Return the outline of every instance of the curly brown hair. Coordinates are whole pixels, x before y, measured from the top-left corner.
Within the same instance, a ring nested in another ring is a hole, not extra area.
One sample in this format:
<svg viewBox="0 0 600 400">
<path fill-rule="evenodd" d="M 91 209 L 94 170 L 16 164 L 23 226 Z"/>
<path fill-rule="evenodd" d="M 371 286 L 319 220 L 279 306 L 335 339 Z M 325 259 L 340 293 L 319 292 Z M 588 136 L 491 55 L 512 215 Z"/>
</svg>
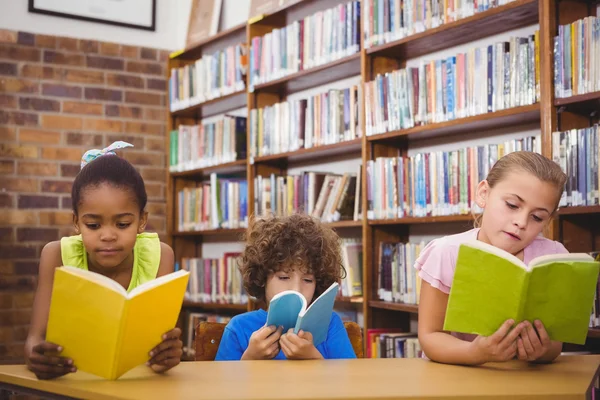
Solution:
<svg viewBox="0 0 600 400">
<path fill-rule="evenodd" d="M 346 274 L 342 263 L 339 237 L 333 230 L 325 226 L 318 220 L 305 214 L 293 214 L 288 216 L 271 216 L 252 219 L 245 235 L 245 247 L 241 257 L 240 268 L 245 288 L 249 295 L 256 297 L 261 302 L 265 302 L 265 292 L 267 279 L 272 274 L 285 269 L 297 268 L 304 273 L 311 273 L 315 275 L 316 287 L 313 300 L 322 294 L 331 284 L 340 280 Z"/>
</svg>

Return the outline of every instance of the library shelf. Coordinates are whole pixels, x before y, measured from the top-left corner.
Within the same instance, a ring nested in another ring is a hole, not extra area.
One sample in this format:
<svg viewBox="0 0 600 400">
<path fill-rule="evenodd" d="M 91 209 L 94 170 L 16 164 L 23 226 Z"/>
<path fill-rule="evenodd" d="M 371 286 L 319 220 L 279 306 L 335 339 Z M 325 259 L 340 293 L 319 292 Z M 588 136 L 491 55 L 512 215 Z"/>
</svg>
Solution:
<svg viewBox="0 0 600 400">
<path fill-rule="evenodd" d="M 368 304 L 370 307 L 374 308 L 405 312 L 414 313 L 418 313 L 418 305 L 414 304 L 397 303 L 382 301 L 369 301 Z"/>
<path fill-rule="evenodd" d="M 371 226 L 398 225 L 413 224 L 440 223 L 467 222 L 474 220 L 473 215 L 469 214 L 460 215 L 439 216 L 417 217 L 408 217 L 392 219 L 385 219 L 369 220 L 368 224 Z"/>
<path fill-rule="evenodd" d="M 326 226 L 333 229 L 350 228 L 362 227 L 362 221 L 358 220 L 341 220 L 343 221 L 330 222 L 323 224 Z"/>
<path fill-rule="evenodd" d="M 299 162 L 309 160 L 314 161 L 325 160 L 333 156 L 337 156 L 350 153 L 353 154 L 360 155 L 361 149 L 361 139 L 359 138 L 348 141 L 302 149 L 290 152 L 256 157 L 251 161 L 251 164 L 257 164 L 261 163 L 270 164 L 286 164 L 292 162 Z"/>
<path fill-rule="evenodd" d="M 245 42 L 246 30 L 246 22 L 244 22 L 225 30 L 221 31 L 214 35 L 209 37 L 178 53 L 174 53 L 170 58 L 173 60 L 182 60 L 191 61 L 199 59 L 202 55 L 202 49 L 206 46 L 234 36 L 240 36 L 241 42 Z"/>
<path fill-rule="evenodd" d="M 216 310 L 233 310 L 246 311 L 249 306 L 246 304 L 237 304 L 215 303 L 209 303 L 192 301 L 188 300 L 184 300 L 183 307 L 188 308 L 198 308 Z"/>
<path fill-rule="evenodd" d="M 369 56 L 382 56 L 406 60 L 474 41 L 479 39 L 533 24 L 538 23 L 539 13 L 538 0 L 518 0 L 507 4 L 496 7 L 453 22 L 443 24 L 438 27 L 385 44 L 371 47 L 365 51 Z"/>
<path fill-rule="evenodd" d="M 336 304 L 337 303 L 342 304 L 362 304 L 363 302 L 363 297 L 361 296 L 356 296 L 350 297 L 340 296 L 335 299 Z"/>
<path fill-rule="evenodd" d="M 246 106 L 247 98 L 246 90 L 242 90 L 226 95 L 222 96 L 179 110 L 170 112 L 171 117 L 176 118 L 190 118 L 199 119 L 241 108 Z"/>
<path fill-rule="evenodd" d="M 245 159 L 241 160 L 237 160 L 232 162 L 190 170 L 187 171 L 175 172 L 170 173 L 171 177 L 180 178 L 178 177 L 189 178 L 200 177 L 210 175 L 211 173 L 226 174 L 238 174 L 246 171 L 246 160 Z"/>
<path fill-rule="evenodd" d="M 246 230 L 245 228 L 238 228 L 230 229 L 222 228 L 220 229 L 205 230 L 191 231 L 177 231 L 172 233 L 172 237 L 190 237 L 213 236 L 226 236 L 239 235 L 243 234 Z"/>
<path fill-rule="evenodd" d="M 572 215 L 593 214 L 600 213 L 600 205 L 594 205 L 592 206 L 582 206 L 562 207 L 558 209 L 558 214 L 562 216 L 568 215 Z"/>
<path fill-rule="evenodd" d="M 361 53 L 356 53 L 322 65 L 317 66 L 294 73 L 272 81 L 256 85 L 248 91 L 251 93 L 262 92 L 285 94 L 296 92 L 354 76 L 360 75 L 360 63 Z"/>
<path fill-rule="evenodd" d="M 589 328 L 588 335 L 588 337 L 593 338 L 600 338 L 600 328 L 598 327 L 594 328 Z"/>
<path fill-rule="evenodd" d="M 490 112 L 474 116 L 464 118 L 460 118 L 448 121 L 417 126 L 412 128 L 399 130 L 385 133 L 368 136 L 367 139 L 370 142 L 386 142 L 398 140 L 398 138 L 407 137 L 411 140 L 445 136 L 490 129 L 523 124 L 540 120 L 540 107 L 538 103 L 532 105 L 520 106 L 494 112 Z"/>
<path fill-rule="evenodd" d="M 587 93 L 564 98 L 556 98 L 553 104 L 557 107 L 563 108 L 566 110 L 581 114 L 588 115 L 600 111 L 600 90 L 595 92 Z"/>
</svg>

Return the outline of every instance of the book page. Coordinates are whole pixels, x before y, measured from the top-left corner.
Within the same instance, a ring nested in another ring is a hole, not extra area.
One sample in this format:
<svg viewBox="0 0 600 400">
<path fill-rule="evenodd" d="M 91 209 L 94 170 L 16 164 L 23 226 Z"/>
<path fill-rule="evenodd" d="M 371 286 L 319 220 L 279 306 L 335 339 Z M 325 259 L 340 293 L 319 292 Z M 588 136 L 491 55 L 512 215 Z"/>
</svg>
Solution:
<svg viewBox="0 0 600 400">
<path fill-rule="evenodd" d="M 588 254 L 584 253 L 563 253 L 559 254 L 551 254 L 537 257 L 531 260 L 529 264 L 530 269 L 550 263 L 555 262 L 559 262 L 566 261 L 564 262 L 575 261 L 593 261 L 593 257 Z"/>
<path fill-rule="evenodd" d="M 86 270 L 70 266 L 62 266 L 64 267 L 59 267 L 69 274 L 78 276 L 84 279 L 102 286 L 114 291 L 120 294 L 125 297 L 127 296 L 127 292 L 125 288 L 120 284 L 114 280 L 101 274 Z"/>
<path fill-rule="evenodd" d="M 306 309 L 306 300 L 303 295 L 296 291 L 288 290 L 279 293 L 273 297 L 269 305 L 266 325 L 269 326 L 273 325 L 277 327 L 283 326 L 283 333 L 287 332 L 290 328 L 295 328 L 299 314 Z"/>
<path fill-rule="evenodd" d="M 312 333 L 313 338 L 313 344 L 317 346 L 326 340 L 330 322 L 336 297 L 340 286 L 335 282 L 311 304 L 309 308 L 299 316 L 298 321 L 293 332 L 297 333 L 301 330 Z"/>
<path fill-rule="evenodd" d="M 189 274 L 189 271 L 184 270 L 181 270 L 165 275 L 147 282 L 137 287 L 127 294 L 127 298 L 132 298 L 141 294 L 154 288 L 165 284 L 173 280 L 179 279 L 181 276 Z"/>
</svg>

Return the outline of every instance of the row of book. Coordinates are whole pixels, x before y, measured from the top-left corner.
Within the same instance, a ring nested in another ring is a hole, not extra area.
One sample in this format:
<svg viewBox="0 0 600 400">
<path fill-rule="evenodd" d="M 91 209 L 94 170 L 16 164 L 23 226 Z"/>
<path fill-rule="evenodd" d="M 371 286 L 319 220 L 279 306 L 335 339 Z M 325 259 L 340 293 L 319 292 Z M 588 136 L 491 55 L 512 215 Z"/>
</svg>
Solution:
<svg viewBox="0 0 600 400">
<path fill-rule="evenodd" d="M 206 55 L 192 63 L 179 68 L 172 68 L 169 83 L 170 112 L 174 112 L 183 109 L 217 98 L 231 94 L 245 89 L 245 77 L 247 69 L 247 47 L 243 44 L 237 44 L 211 54 Z"/>
<path fill-rule="evenodd" d="M 254 157 L 281 153 L 352 140 L 361 136 L 359 120 L 359 110 L 360 88 L 356 85 L 349 88 L 339 90 L 333 89 L 309 97 L 305 99 L 286 101 L 262 108 L 250 110 L 250 124 L 251 156 Z"/>
<path fill-rule="evenodd" d="M 184 341 L 183 351 L 187 356 L 192 357 L 195 355 L 195 335 L 197 326 L 202 322 L 210 322 L 227 323 L 231 320 L 232 316 L 213 314 L 215 313 L 208 313 L 188 311 L 185 316 Z"/>
<path fill-rule="evenodd" d="M 190 272 L 187 291 L 186 292 L 186 299 L 194 302 L 228 304 L 246 304 L 248 301 L 248 296 L 245 291 L 241 274 L 238 267 L 240 253 L 225 253 L 222 257 L 217 259 L 207 258 L 187 258 L 185 257 L 181 259 L 181 268 Z"/>
<path fill-rule="evenodd" d="M 426 244 L 423 240 L 418 243 L 379 242 L 378 274 L 377 295 L 380 300 L 390 302 L 410 304 L 418 304 L 420 296 L 421 280 L 414 266 L 416 260 Z"/>
<path fill-rule="evenodd" d="M 589 128 L 575 129 L 563 132 L 554 132 L 552 140 L 552 156 L 554 161 L 559 164 L 567 176 L 567 180 L 564 191 L 559 204 L 561 206 L 575 206 L 596 205 L 600 204 L 600 177 L 598 173 L 599 161 L 599 140 L 600 126 L 597 124 Z"/>
<path fill-rule="evenodd" d="M 345 273 L 340 284 L 340 289 L 339 293 L 344 297 L 363 296 L 362 279 L 362 274 L 364 262 L 362 242 L 358 239 L 344 238 L 341 241 L 341 249 L 342 263 Z"/>
<path fill-rule="evenodd" d="M 364 15 L 363 22 L 364 42 L 366 48 L 396 41 L 421 32 L 438 27 L 441 25 L 462 19 L 501 5 L 507 4 L 514 0 L 466 0 L 454 1 L 432 0 L 362 0 Z"/>
<path fill-rule="evenodd" d="M 423 355 L 418 339 L 417 334 L 413 333 L 400 332 L 396 329 L 368 329 L 366 334 L 367 348 L 366 358 L 419 358 Z"/>
<path fill-rule="evenodd" d="M 600 91 L 600 4 L 596 10 L 596 16 L 590 16 L 565 25 L 559 25 L 558 34 L 554 39 L 554 74 L 555 94 L 556 98 L 568 97 L 592 92 Z"/>
<path fill-rule="evenodd" d="M 411 67 L 376 76 L 373 81 L 365 83 L 366 135 L 373 135 L 426 124 L 442 122 L 535 103 L 539 101 L 539 36 L 537 30 L 535 34 L 528 37 L 513 37 L 507 42 L 502 42 L 479 48 L 472 48 L 465 52 L 443 59 L 421 62 L 418 67 Z"/>
<path fill-rule="evenodd" d="M 337 60 L 358 52 L 360 48 L 360 1 L 352 1 L 323 11 L 319 11 L 298 21 L 293 22 L 282 28 L 277 28 L 265 35 L 252 38 L 250 46 L 250 87 L 281 78 L 287 75 L 318 66 Z"/>
<path fill-rule="evenodd" d="M 304 172 L 299 175 L 277 176 L 273 173 L 268 177 L 257 176 L 254 181 L 255 195 L 255 215 L 263 215 L 271 213 L 277 215 L 289 215 L 295 213 L 306 213 L 325 222 L 334 222 L 346 220 L 360 220 L 361 209 L 360 194 L 360 165 L 356 173 L 333 174 L 314 172 Z"/>
<path fill-rule="evenodd" d="M 367 219 L 390 219 L 406 217 L 419 217 L 466 214 L 481 211 L 474 202 L 476 189 L 479 182 L 487 177 L 488 172 L 498 159 L 506 154 L 516 151 L 533 151 L 541 153 L 541 137 L 530 137 L 507 141 L 503 143 L 464 148 L 458 150 L 421 153 L 406 157 L 383 157 L 367 161 L 366 169 L 367 175 Z"/>
<path fill-rule="evenodd" d="M 248 224 L 248 189 L 246 180 L 238 179 L 218 179 L 216 174 L 211 174 L 209 182 L 198 183 L 196 187 L 186 187 L 178 192 L 178 230 L 182 232 L 187 231 L 199 231 L 215 229 L 225 229 L 246 228 Z"/>
<path fill-rule="evenodd" d="M 245 159 L 247 151 L 246 144 L 246 117 L 241 117 L 224 116 L 215 122 L 203 122 L 198 125 L 179 125 L 178 129 L 170 132 L 170 149 L 169 168 L 171 172 L 179 172 L 197 169 Z"/>
</svg>

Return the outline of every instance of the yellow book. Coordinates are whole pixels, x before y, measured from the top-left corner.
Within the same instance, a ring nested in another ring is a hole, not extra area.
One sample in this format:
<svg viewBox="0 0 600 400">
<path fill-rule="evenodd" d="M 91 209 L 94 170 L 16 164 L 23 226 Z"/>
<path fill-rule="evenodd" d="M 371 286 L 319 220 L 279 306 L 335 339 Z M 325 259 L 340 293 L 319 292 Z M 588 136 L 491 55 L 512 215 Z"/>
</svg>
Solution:
<svg viewBox="0 0 600 400">
<path fill-rule="evenodd" d="M 55 273 L 46 337 L 47 341 L 63 346 L 62 356 L 73 359 L 74 365 L 80 370 L 109 379 L 116 379 L 129 370 L 149 360 L 149 352 L 162 341 L 162 335 L 175 327 L 182 304 L 190 272 L 182 270 L 166 275 L 140 285 L 129 293 L 117 282 L 105 276 L 89 271 L 72 267 L 58 267 Z"/>
</svg>

